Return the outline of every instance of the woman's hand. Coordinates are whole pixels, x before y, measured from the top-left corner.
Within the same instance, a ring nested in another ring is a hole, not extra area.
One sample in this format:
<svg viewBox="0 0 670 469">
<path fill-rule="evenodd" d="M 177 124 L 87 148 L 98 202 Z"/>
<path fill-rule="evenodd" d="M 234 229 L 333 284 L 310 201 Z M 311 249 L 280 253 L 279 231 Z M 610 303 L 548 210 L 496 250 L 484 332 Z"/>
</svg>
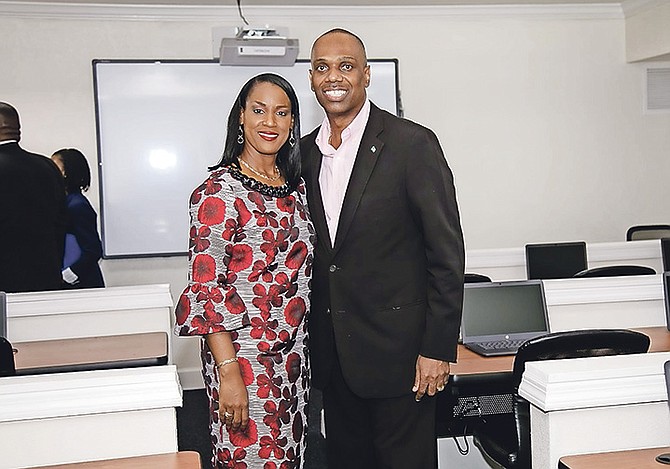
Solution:
<svg viewBox="0 0 670 469">
<path fill-rule="evenodd" d="M 238 363 L 232 363 L 218 369 L 220 382 L 219 389 L 219 407 L 218 411 L 221 419 L 229 430 L 245 430 L 247 426 L 249 418 L 249 402 L 247 390 L 242 378 Z"/>
<path fill-rule="evenodd" d="M 215 368 L 219 376 L 219 394 L 218 411 L 221 419 L 229 430 L 245 430 L 249 421 L 248 393 L 242 377 L 241 370 L 236 360 L 236 351 L 229 332 L 220 332 L 206 335 L 205 339 L 216 363 Z"/>
</svg>

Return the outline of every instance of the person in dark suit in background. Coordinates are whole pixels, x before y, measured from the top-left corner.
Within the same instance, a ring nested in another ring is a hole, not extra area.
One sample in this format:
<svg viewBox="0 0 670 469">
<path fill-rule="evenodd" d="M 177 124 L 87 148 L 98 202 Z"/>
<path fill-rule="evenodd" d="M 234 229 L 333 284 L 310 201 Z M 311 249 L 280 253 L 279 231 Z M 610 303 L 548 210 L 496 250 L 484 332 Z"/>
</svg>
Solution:
<svg viewBox="0 0 670 469">
<path fill-rule="evenodd" d="M 61 265 L 63 256 L 65 223 L 65 192 L 63 179 L 56 165 L 47 157 L 26 151 L 20 147 L 20 119 L 15 107 L 0 101 L 0 291 L 11 292 L 22 292 L 60 289 L 61 283 Z"/>
<path fill-rule="evenodd" d="M 366 89 L 371 79 L 364 46 L 359 37 L 346 30 L 336 29 L 326 32 L 314 42 L 311 53 L 310 85 L 327 116 L 320 127 L 302 139 L 303 173 L 307 186 L 308 204 L 317 235 L 312 285 L 312 305 L 309 327 L 313 386 L 323 391 L 327 453 L 330 468 L 365 469 L 385 468 L 420 469 L 436 467 L 435 413 L 437 392 L 445 388 L 449 375 L 449 362 L 455 362 L 463 295 L 464 246 L 453 180 L 436 135 L 427 128 L 385 112 L 367 100 Z"/>
<path fill-rule="evenodd" d="M 62 173 L 66 185 L 67 223 L 65 242 L 65 250 L 62 271 L 63 284 L 67 288 L 92 288 L 105 286 L 103 276 L 98 263 L 102 256 L 102 244 L 97 228 L 97 214 L 86 197 L 82 193 L 89 189 L 91 178 L 90 169 L 86 158 L 78 149 L 65 148 L 55 152 L 51 157 Z"/>
</svg>

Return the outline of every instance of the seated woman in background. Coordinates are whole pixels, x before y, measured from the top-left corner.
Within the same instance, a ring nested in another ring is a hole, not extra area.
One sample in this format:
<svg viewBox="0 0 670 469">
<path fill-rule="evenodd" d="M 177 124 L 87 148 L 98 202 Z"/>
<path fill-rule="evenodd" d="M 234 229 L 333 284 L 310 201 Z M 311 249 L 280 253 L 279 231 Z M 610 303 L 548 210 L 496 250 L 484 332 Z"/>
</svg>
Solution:
<svg viewBox="0 0 670 469">
<path fill-rule="evenodd" d="M 102 245 L 97 229 L 97 215 L 90 203 L 82 193 L 88 189 L 90 184 L 90 169 L 85 156 L 77 149 L 62 149 L 55 152 L 51 158 L 61 171 L 64 177 L 67 195 L 66 199 L 68 216 L 62 274 L 64 288 L 85 288 L 104 287 L 104 280 L 98 262 L 102 255 Z"/>
</svg>

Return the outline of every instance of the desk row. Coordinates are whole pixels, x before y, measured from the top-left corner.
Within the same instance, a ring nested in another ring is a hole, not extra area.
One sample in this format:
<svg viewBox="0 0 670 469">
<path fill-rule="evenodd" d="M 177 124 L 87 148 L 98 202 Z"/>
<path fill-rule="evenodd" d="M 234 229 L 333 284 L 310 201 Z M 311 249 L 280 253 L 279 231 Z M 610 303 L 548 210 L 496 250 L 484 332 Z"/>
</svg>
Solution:
<svg viewBox="0 0 670 469">
<path fill-rule="evenodd" d="M 549 280 L 535 280 L 475 283 L 465 285 L 461 331 L 461 339 L 463 344 L 483 355 L 504 354 L 504 350 L 484 350 L 485 345 L 499 345 L 503 340 L 513 345 L 545 333 L 579 329 L 630 328 L 667 326 L 666 312 L 670 310 L 670 273 L 639 276 Z"/>
<path fill-rule="evenodd" d="M 530 244 L 523 247 L 469 250 L 466 253 L 466 272 L 481 274 L 495 281 L 533 279 L 569 278 L 580 272 L 584 275 L 588 275 L 584 270 L 598 269 L 608 266 L 635 266 L 639 272 L 658 273 L 665 271 L 670 263 L 670 239 L 601 243 L 569 242 Z"/>
</svg>

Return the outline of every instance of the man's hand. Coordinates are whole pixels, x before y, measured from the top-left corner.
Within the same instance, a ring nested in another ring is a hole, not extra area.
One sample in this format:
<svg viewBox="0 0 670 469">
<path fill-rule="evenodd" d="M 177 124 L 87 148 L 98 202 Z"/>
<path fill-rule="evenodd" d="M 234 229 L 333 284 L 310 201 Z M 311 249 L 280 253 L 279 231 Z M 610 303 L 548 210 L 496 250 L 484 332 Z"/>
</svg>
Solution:
<svg viewBox="0 0 670 469">
<path fill-rule="evenodd" d="M 416 362 L 416 371 L 414 384 L 412 391 L 416 393 L 415 398 L 419 402 L 426 392 L 430 397 L 444 389 L 449 379 L 450 367 L 449 363 L 444 361 L 429 358 L 419 355 Z"/>
</svg>

